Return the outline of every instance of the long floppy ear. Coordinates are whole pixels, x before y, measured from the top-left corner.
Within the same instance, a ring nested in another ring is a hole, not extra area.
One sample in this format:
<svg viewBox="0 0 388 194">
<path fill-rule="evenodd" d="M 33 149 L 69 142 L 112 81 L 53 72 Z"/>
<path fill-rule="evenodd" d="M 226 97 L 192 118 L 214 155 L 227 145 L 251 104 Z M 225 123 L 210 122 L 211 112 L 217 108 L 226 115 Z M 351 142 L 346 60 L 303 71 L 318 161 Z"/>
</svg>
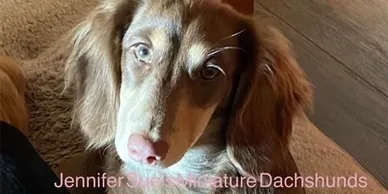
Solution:
<svg viewBox="0 0 388 194">
<path fill-rule="evenodd" d="M 126 25 L 130 23 L 131 19 L 137 5 L 136 1 L 122 0 L 105 0 L 93 11 L 89 14 L 87 18 L 74 29 L 69 35 L 70 43 L 68 48 L 70 53 L 66 66 L 66 88 L 69 88 L 74 82 L 76 91 L 73 121 L 78 124 L 88 140 L 89 146 L 97 148 L 105 145 L 109 142 L 113 140 L 118 102 L 118 95 L 121 78 L 121 69 L 120 65 L 121 55 L 121 47 L 122 35 Z"/>
<path fill-rule="evenodd" d="M 292 129 L 292 121 L 294 116 L 305 107 L 309 106 L 312 98 L 311 87 L 304 73 L 298 65 L 290 49 L 289 44 L 285 37 L 276 29 L 264 24 L 258 24 L 251 19 L 245 18 L 243 23 L 245 31 L 240 37 L 240 45 L 246 52 L 241 59 L 241 71 L 239 75 L 237 90 L 232 110 L 233 114 L 230 119 L 229 128 L 227 132 L 227 150 L 229 158 L 241 175 L 258 177 L 259 173 L 269 173 L 276 176 L 293 171 L 297 172 L 293 165 L 293 160 L 288 149 L 288 144 Z"/>
</svg>

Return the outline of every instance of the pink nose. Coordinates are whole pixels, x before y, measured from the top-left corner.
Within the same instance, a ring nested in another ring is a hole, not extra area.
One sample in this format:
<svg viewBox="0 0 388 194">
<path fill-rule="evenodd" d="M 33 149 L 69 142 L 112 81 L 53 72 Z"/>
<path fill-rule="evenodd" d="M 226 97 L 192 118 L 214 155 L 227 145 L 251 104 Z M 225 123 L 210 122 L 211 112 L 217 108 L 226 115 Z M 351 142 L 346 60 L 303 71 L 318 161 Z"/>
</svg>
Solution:
<svg viewBox="0 0 388 194">
<path fill-rule="evenodd" d="M 138 134 L 134 134 L 129 137 L 129 141 L 128 146 L 129 156 L 136 161 L 143 163 L 143 164 L 154 165 L 159 161 L 163 160 L 165 157 L 169 148 L 167 143 L 166 141 L 162 141 L 152 142 L 153 141 L 147 139 L 143 136 Z"/>
</svg>

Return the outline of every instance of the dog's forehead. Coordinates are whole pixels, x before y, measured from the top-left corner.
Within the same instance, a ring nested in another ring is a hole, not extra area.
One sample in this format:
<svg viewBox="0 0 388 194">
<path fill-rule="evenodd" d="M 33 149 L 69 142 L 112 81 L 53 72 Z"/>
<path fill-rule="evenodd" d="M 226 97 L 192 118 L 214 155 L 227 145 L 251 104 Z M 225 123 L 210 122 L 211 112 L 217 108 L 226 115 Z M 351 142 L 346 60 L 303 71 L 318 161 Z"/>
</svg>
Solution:
<svg viewBox="0 0 388 194">
<path fill-rule="evenodd" d="M 236 23 L 228 12 L 225 5 L 219 0 L 165 0 L 161 1 L 149 0 L 138 10 L 138 17 L 135 16 L 135 20 L 139 22 L 150 23 L 154 26 L 158 26 L 163 28 L 170 34 L 180 34 L 183 36 L 191 36 L 195 33 L 197 37 L 201 36 L 207 40 L 205 41 L 215 42 L 220 37 L 230 35 L 231 31 L 235 31 Z M 147 22 L 143 21 L 147 18 Z"/>
</svg>

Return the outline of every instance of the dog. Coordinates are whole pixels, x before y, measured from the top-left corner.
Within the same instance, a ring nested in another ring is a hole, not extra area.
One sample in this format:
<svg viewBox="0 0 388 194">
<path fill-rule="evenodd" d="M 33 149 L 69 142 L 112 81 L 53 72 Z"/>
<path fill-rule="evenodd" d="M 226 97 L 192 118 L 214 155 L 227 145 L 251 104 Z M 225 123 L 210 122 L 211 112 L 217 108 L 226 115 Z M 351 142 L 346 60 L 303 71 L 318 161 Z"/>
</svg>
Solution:
<svg viewBox="0 0 388 194">
<path fill-rule="evenodd" d="M 26 84 L 25 77 L 18 62 L 12 58 L 7 56 L 0 56 L 0 121 L 3 121 L 13 126 L 18 129 L 26 135 L 28 132 L 28 114 L 24 97 Z"/>
<path fill-rule="evenodd" d="M 105 0 L 82 22 L 72 30 L 66 69 L 66 88 L 75 87 L 74 120 L 87 140 L 89 150 L 101 150 L 104 154 L 104 171 L 110 177 L 117 177 L 121 184 L 106 187 L 109 194 L 126 193 L 230 193 L 295 194 L 305 193 L 302 186 L 284 178 L 298 176 L 298 169 L 288 149 L 292 128 L 293 117 L 311 105 L 312 97 L 311 86 L 305 73 L 298 65 L 288 41 L 276 28 L 265 22 L 260 22 L 251 17 L 240 14 L 231 7 L 216 0 Z M 281 181 L 275 184 L 275 177 Z"/>
</svg>

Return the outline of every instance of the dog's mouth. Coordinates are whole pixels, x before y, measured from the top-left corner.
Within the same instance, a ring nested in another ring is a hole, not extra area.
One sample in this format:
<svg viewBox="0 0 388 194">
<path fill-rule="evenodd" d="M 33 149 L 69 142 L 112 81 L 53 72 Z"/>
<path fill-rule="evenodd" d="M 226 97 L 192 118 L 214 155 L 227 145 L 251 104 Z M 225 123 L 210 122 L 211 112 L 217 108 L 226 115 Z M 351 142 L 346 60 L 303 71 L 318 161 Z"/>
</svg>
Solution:
<svg viewBox="0 0 388 194">
<path fill-rule="evenodd" d="M 151 170 L 159 170 L 174 169 L 186 164 L 181 160 L 189 160 L 193 163 L 192 158 L 198 158 L 197 156 L 208 153 L 218 153 L 218 151 L 224 147 L 224 143 L 222 126 L 224 120 L 219 117 L 211 119 L 207 124 L 204 124 L 200 131 L 193 136 L 187 135 L 189 130 L 175 130 L 178 131 L 167 138 L 160 138 L 156 141 L 146 135 L 141 135 L 138 133 L 131 134 L 126 143 L 128 146 L 125 154 L 123 149 L 116 146 L 117 149 L 122 150 L 119 154 L 121 160 L 124 167 L 128 167 L 127 169 L 139 168 Z M 213 145 L 209 147 L 209 143 Z"/>
<path fill-rule="evenodd" d="M 170 167 L 179 162 L 181 159 L 189 149 L 191 141 L 185 140 L 184 134 L 171 135 L 175 137 L 163 138 L 162 137 L 156 138 L 152 138 L 153 136 L 151 134 L 135 132 L 130 134 L 128 138 L 125 138 L 126 134 L 120 134 L 116 135 L 115 143 L 115 147 L 117 151 L 118 155 L 124 166 L 133 167 L 138 167 L 150 169 L 165 169 Z M 180 138 L 176 138 L 175 136 L 180 136 Z M 174 145 L 180 145 L 178 146 L 172 146 Z"/>
<path fill-rule="evenodd" d="M 132 167 L 138 167 L 145 168 L 151 170 L 160 170 L 167 169 L 174 166 L 178 164 L 181 159 L 190 151 L 191 145 L 195 143 L 195 141 L 189 141 L 183 142 L 183 138 L 173 141 L 172 140 L 168 142 L 164 140 L 153 141 L 146 136 L 136 134 L 132 134 L 129 139 L 128 144 L 128 150 L 126 155 L 121 154 L 120 158 L 125 166 Z M 180 145 L 175 147 L 171 145 Z"/>
</svg>

